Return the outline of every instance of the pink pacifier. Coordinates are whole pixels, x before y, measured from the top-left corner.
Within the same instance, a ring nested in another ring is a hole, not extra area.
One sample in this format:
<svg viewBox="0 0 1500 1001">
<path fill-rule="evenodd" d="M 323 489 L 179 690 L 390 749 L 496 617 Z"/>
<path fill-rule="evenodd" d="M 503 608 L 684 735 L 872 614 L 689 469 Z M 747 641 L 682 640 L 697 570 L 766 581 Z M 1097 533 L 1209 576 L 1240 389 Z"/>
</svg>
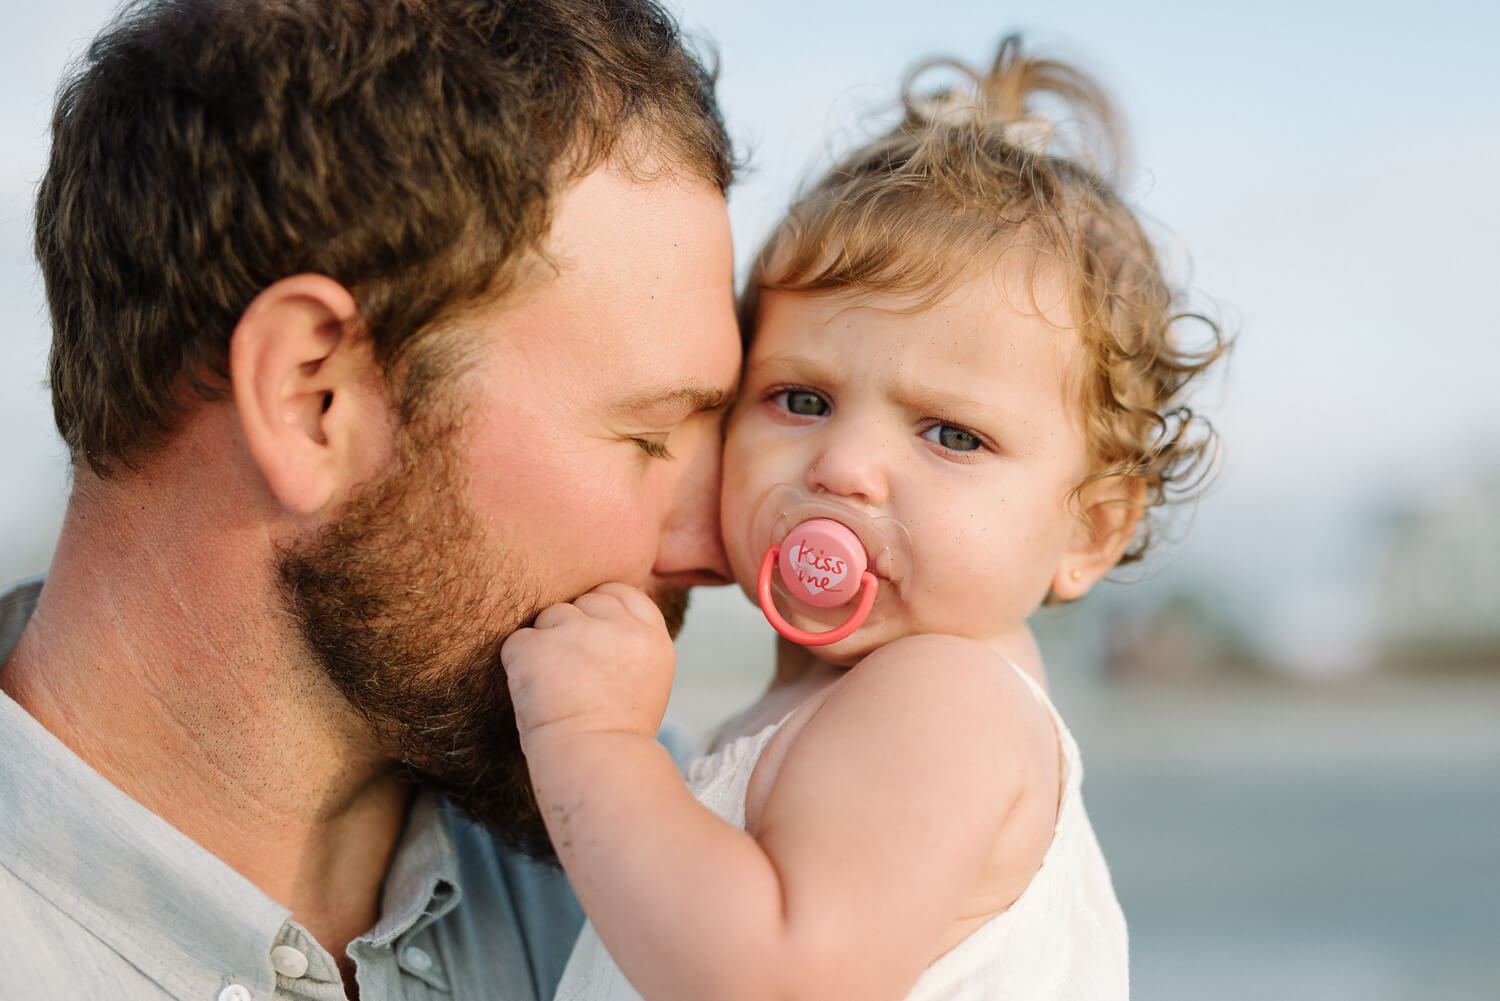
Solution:
<svg viewBox="0 0 1500 1001">
<path fill-rule="evenodd" d="M 767 619 L 781 635 L 798 644 L 812 646 L 832 644 L 849 636 L 866 620 L 874 604 L 878 585 L 876 575 L 867 569 L 868 560 L 863 545 L 852 530 L 829 518 L 816 517 L 801 522 L 787 534 L 781 543 L 769 546 L 762 561 L 757 582 L 759 604 Z M 859 600 L 851 616 L 840 625 L 824 632 L 810 632 L 797 628 L 786 621 L 774 604 L 772 596 L 772 566 L 778 566 L 782 582 L 795 599 L 818 608 L 832 608 L 847 604 L 858 591 Z"/>
</svg>

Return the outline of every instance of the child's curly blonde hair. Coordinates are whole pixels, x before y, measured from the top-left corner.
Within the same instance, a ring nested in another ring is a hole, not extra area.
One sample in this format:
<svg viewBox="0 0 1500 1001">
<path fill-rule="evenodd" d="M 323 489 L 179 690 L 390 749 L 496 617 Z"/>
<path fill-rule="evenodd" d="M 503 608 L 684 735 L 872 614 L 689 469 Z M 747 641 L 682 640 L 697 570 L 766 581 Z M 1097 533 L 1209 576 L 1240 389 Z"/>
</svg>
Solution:
<svg viewBox="0 0 1500 1001">
<path fill-rule="evenodd" d="M 1141 226 L 1107 179 L 1123 158 L 1123 137 L 1111 101 L 1092 77 L 1064 63 L 1026 57 L 1016 35 L 1004 39 L 988 74 L 949 60 L 926 63 L 908 78 L 903 95 L 904 117 L 894 129 L 854 151 L 797 200 L 757 257 L 739 310 L 746 339 L 753 337 L 760 290 L 894 293 L 924 309 L 1020 247 L 1034 251 L 1033 279 L 1039 267 L 1066 277 L 1070 311 L 1089 361 L 1079 394 L 1094 471 L 1076 490 L 1107 477 L 1130 477 L 1143 512 L 1197 495 L 1212 463 L 1218 442 L 1211 425 L 1182 402 L 1185 387 L 1229 349 L 1229 338 L 1208 318 L 1182 309 Z M 935 66 L 957 71 L 964 85 L 919 95 L 915 82 Z M 1143 517 L 1119 564 L 1140 560 L 1153 538 L 1152 518 Z M 1207 332 L 1195 346 L 1184 343 L 1178 329 L 1184 321 L 1197 321 Z M 1063 123 L 1095 138 L 1097 149 L 1061 134 Z M 1071 120 L 1041 114 L 1038 95 L 1072 115 Z"/>
</svg>

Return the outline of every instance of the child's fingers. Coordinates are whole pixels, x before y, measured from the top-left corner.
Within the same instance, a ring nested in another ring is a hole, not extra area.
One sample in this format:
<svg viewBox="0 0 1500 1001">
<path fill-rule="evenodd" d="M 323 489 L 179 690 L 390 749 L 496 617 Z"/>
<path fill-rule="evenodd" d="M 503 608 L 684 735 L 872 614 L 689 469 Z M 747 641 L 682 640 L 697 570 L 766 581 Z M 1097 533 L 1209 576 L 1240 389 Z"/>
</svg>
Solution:
<svg viewBox="0 0 1500 1001">
<path fill-rule="evenodd" d="M 564 624 L 574 619 L 581 614 L 581 610 L 572 603 L 560 603 L 548 607 L 538 614 L 533 624 L 533 628 L 540 629 L 553 628 Z"/>
<path fill-rule="evenodd" d="M 624 617 L 664 629 L 664 619 L 658 607 L 646 594 L 637 588 L 619 582 L 611 582 L 599 586 L 579 597 L 572 603 L 588 615 L 600 619 L 619 619 Z"/>
<path fill-rule="evenodd" d="M 640 589 L 629 585 L 617 582 L 610 582 L 599 586 L 591 593 L 608 595 L 617 599 L 633 616 L 642 621 L 665 628 L 665 620 L 656 602 Z"/>
<path fill-rule="evenodd" d="M 599 586 L 571 601 L 550 606 L 539 613 L 534 622 L 535 629 L 548 629 L 576 621 L 580 615 L 595 619 L 606 620 L 628 617 L 652 625 L 664 627 L 664 619 L 660 610 L 653 600 L 639 589 L 622 583 L 611 582 Z"/>
<path fill-rule="evenodd" d="M 572 603 L 584 613 L 592 618 L 607 620 L 624 618 L 630 613 L 617 595 L 595 589 L 580 596 Z"/>
</svg>

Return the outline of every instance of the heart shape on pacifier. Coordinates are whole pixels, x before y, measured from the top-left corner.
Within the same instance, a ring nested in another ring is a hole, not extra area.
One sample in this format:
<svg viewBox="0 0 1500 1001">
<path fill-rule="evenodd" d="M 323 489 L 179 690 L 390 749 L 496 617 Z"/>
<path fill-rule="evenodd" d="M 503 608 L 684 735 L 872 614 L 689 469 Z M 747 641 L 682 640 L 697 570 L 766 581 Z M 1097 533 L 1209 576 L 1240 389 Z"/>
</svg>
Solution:
<svg viewBox="0 0 1500 1001">
<path fill-rule="evenodd" d="M 772 544 L 764 554 L 757 582 L 757 595 L 763 613 L 778 632 L 794 642 L 807 646 L 828 645 L 848 637 L 865 621 L 874 604 L 878 583 L 875 575 L 867 569 L 868 558 L 858 537 L 849 528 L 831 519 L 813 518 L 799 524 L 778 544 Z M 775 607 L 771 587 L 773 565 L 778 567 L 782 581 L 794 599 L 816 607 L 831 608 L 847 604 L 859 592 L 859 600 L 850 616 L 840 625 L 825 632 L 813 633 L 789 624 Z"/>
<path fill-rule="evenodd" d="M 824 518 L 814 518 L 799 524 L 782 541 L 778 568 L 783 582 L 794 597 L 814 607 L 831 608 L 846 604 L 858 590 L 867 565 L 867 558 L 862 545 L 852 531 L 837 522 Z"/>
</svg>

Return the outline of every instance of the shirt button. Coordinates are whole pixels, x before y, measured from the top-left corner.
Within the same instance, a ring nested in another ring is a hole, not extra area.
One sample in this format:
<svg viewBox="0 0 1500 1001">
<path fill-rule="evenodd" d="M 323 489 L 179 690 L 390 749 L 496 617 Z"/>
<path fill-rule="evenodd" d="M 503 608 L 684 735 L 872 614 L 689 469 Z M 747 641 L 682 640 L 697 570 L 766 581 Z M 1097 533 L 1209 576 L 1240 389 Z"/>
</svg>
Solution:
<svg viewBox="0 0 1500 1001">
<path fill-rule="evenodd" d="M 421 973 L 429 972 L 433 968 L 434 962 L 431 956 L 424 950 L 415 946 L 409 946 L 402 951 L 402 961 L 414 971 Z"/>
<path fill-rule="evenodd" d="M 252 995 L 248 988 L 238 984 L 230 984 L 219 993 L 217 1001 L 252 1001 Z"/>
<path fill-rule="evenodd" d="M 301 977 L 307 972 L 309 961 L 306 955 L 296 948 L 285 945 L 280 945 L 273 948 L 270 953 L 271 964 L 277 973 L 290 979 L 296 979 Z"/>
</svg>

